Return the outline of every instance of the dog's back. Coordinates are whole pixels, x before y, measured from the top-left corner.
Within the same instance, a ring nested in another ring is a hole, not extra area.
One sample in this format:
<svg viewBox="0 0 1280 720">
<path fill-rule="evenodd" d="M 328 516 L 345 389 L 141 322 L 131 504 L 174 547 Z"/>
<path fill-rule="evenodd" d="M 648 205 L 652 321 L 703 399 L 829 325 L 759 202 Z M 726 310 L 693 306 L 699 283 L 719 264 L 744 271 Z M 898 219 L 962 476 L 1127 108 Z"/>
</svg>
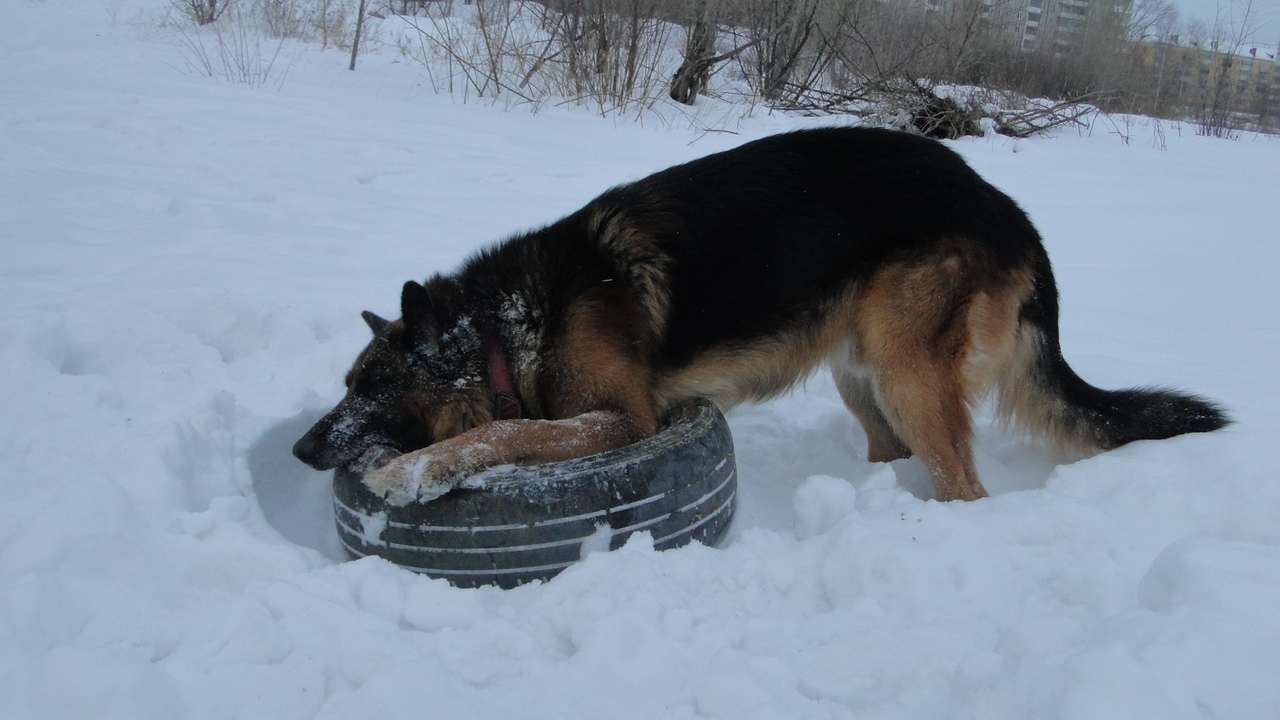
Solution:
<svg viewBox="0 0 1280 720">
<path fill-rule="evenodd" d="M 604 194 L 587 209 L 612 218 L 612 232 L 655 238 L 670 295 L 670 312 L 666 320 L 665 364 L 679 366 L 709 347 L 793 330 L 798 322 L 819 313 L 853 281 L 864 281 L 883 263 L 934 254 L 938 242 L 962 240 L 981 249 L 981 261 L 996 270 L 1024 267 L 1044 257 L 1038 235 L 1013 201 L 980 178 L 960 158 L 937 142 L 902 133 L 867 129 L 823 129 L 775 136 L 669 169 Z"/>
</svg>

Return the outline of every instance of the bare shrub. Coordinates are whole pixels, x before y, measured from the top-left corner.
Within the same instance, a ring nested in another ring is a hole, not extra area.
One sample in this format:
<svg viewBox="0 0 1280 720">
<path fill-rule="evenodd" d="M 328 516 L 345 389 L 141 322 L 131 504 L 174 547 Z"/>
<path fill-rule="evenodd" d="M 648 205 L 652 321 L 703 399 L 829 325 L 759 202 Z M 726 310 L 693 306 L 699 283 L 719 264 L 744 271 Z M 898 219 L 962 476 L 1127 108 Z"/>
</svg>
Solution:
<svg viewBox="0 0 1280 720">
<path fill-rule="evenodd" d="M 240 0 L 244 2 L 251 1 L 251 11 L 266 33 L 276 38 L 288 38 L 321 43 L 322 49 L 330 47 L 349 48 L 355 40 L 359 0 Z"/>
<path fill-rule="evenodd" d="M 528 23 L 523 5 L 503 2 L 482 2 L 476 4 L 469 15 L 456 17 L 450 4 L 442 6 L 439 14 L 428 12 L 425 23 L 411 18 L 408 23 L 418 31 L 419 45 L 414 56 L 427 68 L 435 91 L 461 95 L 464 101 L 472 96 L 495 99 L 505 92 L 529 100 L 519 89 L 520 80 L 514 81 L 526 59 L 533 55 L 536 37 L 516 37 Z"/>
<path fill-rule="evenodd" d="M 271 35 L 278 38 L 303 38 L 306 33 L 307 24 L 304 19 L 306 6 L 304 0 L 255 0 L 253 7 L 255 13 L 260 19 L 266 31 Z"/>
<path fill-rule="evenodd" d="M 561 93 L 572 99 L 585 99 L 602 107 L 625 108 L 634 103 L 650 103 L 665 80 L 665 72 L 662 68 L 663 56 L 669 41 L 672 25 L 658 18 L 662 5 L 656 0 L 552 0 L 541 22 L 551 27 L 560 44 L 558 54 L 546 65 L 553 71 L 548 75 Z"/>
<path fill-rule="evenodd" d="M 334 47 L 354 48 L 358 32 L 366 39 L 374 32 L 368 24 L 361 21 L 362 0 L 217 0 L 220 15 L 216 21 L 204 23 L 190 13 L 194 3 L 209 3 L 205 7 L 212 7 L 212 0 L 174 0 L 169 16 L 170 26 L 176 29 L 181 50 L 188 69 L 199 74 L 225 81 L 257 86 L 271 82 L 282 83 L 285 75 L 279 70 L 282 51 L 286 40 L 291 39 L 320 43 L 322 49 Z"/>
<path fill-rule="evenodd" d="M 655 0 L 556 0 L 543 4 L 502 0 L 477 0 L 473 6 L 446 8 L 439 14 L 428 13 L 425 21 L 409 20 L 419 33 L 421 43 L 416 55 L 427 67 L 436 90 L 460 94 L 464 100 L 471 97 L 494 99 L 504 96 L 536 105 L 553 99 L 591 105 L 603 113 L 647 107 L 659 98 L 666 81 L 662 63 L 670 40 L 672 24 L 656 18 L 661 8 Z"/>
<path fill-rule="evenodd" d="M 197 25 L 202 26 L 212 24 L 222 17 L 236 0 L 173 0 L 173 7 Z"/>
<path fill-rule="evenodd" d="M 235 11 L 227 12 L 217 21 L 190 29 L 180 26 L 179 30 L 184 59 L 191 70 L 205 76 L 223 81 L 259 87 L 274 79 L 278 84 L 283 82 L 283 74 L 275 71 L 283 44 L 283 38 L 264 47 L 262 35 L 248 16 Z"/>
</svg>

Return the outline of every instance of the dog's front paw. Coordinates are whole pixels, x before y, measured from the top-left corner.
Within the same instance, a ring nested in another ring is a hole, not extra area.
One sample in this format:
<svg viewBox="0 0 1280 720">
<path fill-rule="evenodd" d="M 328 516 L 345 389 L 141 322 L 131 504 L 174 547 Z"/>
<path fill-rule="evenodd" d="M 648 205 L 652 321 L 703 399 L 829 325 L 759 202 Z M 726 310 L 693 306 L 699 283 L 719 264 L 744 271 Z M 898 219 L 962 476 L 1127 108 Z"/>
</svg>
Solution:
<svg viewBox="0 0 1280 720">
<path fill-rule="evenodd" d="M 380 467 L 370 470 L 363 475 L 363 482 L 370 490 L 391 504 L 401 506 L 417 501 L 430 501 L 448 492 L 456 483 L 449 476 L 448 465 L 429 453 L 418 451 L 396 457 Z"/>
<path fill-rule="evenodd" d="M 390 446 L 375 444 L 366 449 L 359 457 L 347 465 L 348 470 L 364 475 L 370 473 L 379 468 L 383 467 L 401 454 Z"/>
</svg>

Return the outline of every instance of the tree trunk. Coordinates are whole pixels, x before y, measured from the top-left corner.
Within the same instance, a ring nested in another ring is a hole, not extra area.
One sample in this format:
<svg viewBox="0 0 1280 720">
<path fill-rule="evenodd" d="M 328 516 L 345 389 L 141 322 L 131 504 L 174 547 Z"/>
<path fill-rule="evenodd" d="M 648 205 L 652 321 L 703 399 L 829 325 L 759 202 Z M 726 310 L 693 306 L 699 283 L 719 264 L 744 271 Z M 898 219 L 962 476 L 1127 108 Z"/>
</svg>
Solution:
<svg viewBox="0 0 1280 720">
<path fill-rule="evenodd" d="M 716 23 L 712 21 L 707 0 L 698 0 L 693 7 L 694 19 L 688 26 L 687 37 L 683 61 L 671 80 L 669 95 L 675 101 L 688 105 L 693 105 L 697 96 L 706 90 L 714 64 L 716 32 Z"/>
<path fill-rule="evenodd" d="M 356 28 L 352 48 L 349 70 L 354 71 L 356 67 L 356 62 L 360 40 L 362 32 L 366 6 L 366 0 L 360 0 L 358 11 Z"/>
</svg>

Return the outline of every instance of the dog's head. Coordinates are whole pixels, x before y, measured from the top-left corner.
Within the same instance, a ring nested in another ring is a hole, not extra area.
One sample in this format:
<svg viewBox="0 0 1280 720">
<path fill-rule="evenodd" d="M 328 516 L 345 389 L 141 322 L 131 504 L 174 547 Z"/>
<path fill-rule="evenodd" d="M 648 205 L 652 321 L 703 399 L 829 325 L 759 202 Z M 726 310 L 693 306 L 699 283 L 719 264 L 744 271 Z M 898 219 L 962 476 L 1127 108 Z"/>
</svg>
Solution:
<svg viewBox="0 0 1280 720">
<path fill-rule="evenodd" d="M 319 420 L 292 448 L 295 456 L 317 470 L 327 470 L 358 458 L 373 445 L 389 446 L 403 454 L 454 436 L 492 419 L 483 369 L 484 356 L 479 333 L 467 317 L 456 312 L 452 282 L 437 277 L 424 286 L 414 282 L 406 283 L 401 295 L 402 319 L 388 321 L 366 311 L 362 315 L 375 335 L 346 376 L 347 393 L 334 409 Z"/>
</svg>

